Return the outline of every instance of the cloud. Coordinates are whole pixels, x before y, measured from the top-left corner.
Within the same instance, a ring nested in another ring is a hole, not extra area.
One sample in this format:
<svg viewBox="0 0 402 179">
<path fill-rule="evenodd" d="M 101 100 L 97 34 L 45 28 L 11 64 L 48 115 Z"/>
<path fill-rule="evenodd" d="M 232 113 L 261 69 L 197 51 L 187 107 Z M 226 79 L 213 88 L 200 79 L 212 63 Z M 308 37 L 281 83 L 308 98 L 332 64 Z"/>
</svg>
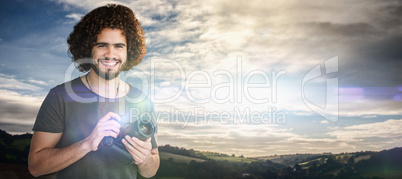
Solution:
<svg viewBox="0 0 402 179">
<path fill-rule="evenodd" d="M 68 23 L 74 23 L 74 24 L 81 20 L 81 18 L 85 15 L 77 13 L 76 13 L 73 13 L 66 15 L 66 18 L 69 18 L 73 20 Z"/>
<path fill-rule="evenodd" d="M 379 116 L 376 115 L 363 115 L 362 118 L 375 118 Z"/>
<path fill-rule="evenodd" d="M 402 133 L 400 131 L 402 128 L 402 119 L 397 120 L 395 119 L 390 119 L 383 122 L 372 123 L 368 124 L 362 124 L 345 127 L 343 129 L 335 131 L 329 133 L 330 135 L 335 137 L 344 141 L 358 141 L 363 139 L 364 140 L 373 137 L 385 139 L 393 139 L 402 137 Z"/>
<path fill-rule="evenodd" d="M 340 103 L 340 115 L 345 116 L 365 116 L 365 117 L 369 116 L 378 115 L 402 115 L 401 109 L 402 105 L 400 101 L 395 101 L 392 99 L 385 100 L 377 99 L 365 99 L 363 100 L 345 103 Z"/>
<path fill-rule="evenodd" d="M 167 144 L 181 146 L 188 148 L 192 148 L 200 150 L 219 151 L 223 153 L 250 156 L 257 156 L 275 154 L 285 154 L 297 152 L 300 153 L 318 153 L 331 151 L 336 152 L 354 151 L 360 149 L 360 147 L 338 139 L 321 137 L 322 138 L 313 138 L 297 134 L 290 129 L 287 129 L 277 125 L 263 125 L 233 124 L 213 124 L 209 123 L 199 124 L 193 124 L 181 129 L 181 125 L 176 123 L 159 123 L 159 131 L 158 136 L 160 145 Z"/>
<path fill-rule="evenodd" d="M 13 91 L 5 90 L 0 90 L 0 120 L 1 128 L 6 131 L 12 133 L 23 133 L 31 131 L 34 122 L 38 111 L 41 104 L 44 98 L 45 97 L 36 97 L 28 95 L 24 95 Z"/>
<path fill-rule="evenodd" d="M 0 121 L 0 125 L 2 129 L 14 134 L 19 133 L 24 133 L 30 131 L 33 125 L 36 115 L 43 100 L 44 96 L 39 95 L 40 91 L 44 88 L 30 84 L 26 83 L 21 80 L 16 79 L 13 75 L 0 74 Z M 44 82 L 31 79 L 26 80 L 31 83 L 36 84 L 44 85 Z"/>
<path fill-rule="evenodd" d="M 28 79 L 30 80 L 27 80 L 27 82 L 36 84 L 41 85 L 47 85 L 47 83 L 43 81 L 36 80 L 32 79 Z"/>
<path fill-rule="evenodd" d="M 265 144 L 269 143 L 276 145 L 273 143 L 278 143 L 290 136 L 294 136 L 282 129 L 277 129 L 272 126 L 268 126 L 240 125 L 205 124 L 191 124 L 187 127 L 183 128 L 178 124 L 159 124 L 159 139 L 162 143 L 161 144 L 167 143 L 174 145 L 183 146 L 189 148 L 193 148 L 201 150 L 220 151 L 230 154 L 230 153 L 243 154 L 247 155 L 261 153 L 259 154 L 266 153 L 265 149 L 270 147 Z M 240 142 L 241 146 L 238 146 Z"/>
<path fill-rule="evenodd" d="M 4 89 L 21 90 L 38 91 L 42 89 L 42 88 L 32 85 L 19 81 L 14 78 L 14 76 L 7 75 L 5 74 L 1 74 L 0 72 L 0 81 L 2 82 L 0 85 L 0 89 Z"/>
</svg>

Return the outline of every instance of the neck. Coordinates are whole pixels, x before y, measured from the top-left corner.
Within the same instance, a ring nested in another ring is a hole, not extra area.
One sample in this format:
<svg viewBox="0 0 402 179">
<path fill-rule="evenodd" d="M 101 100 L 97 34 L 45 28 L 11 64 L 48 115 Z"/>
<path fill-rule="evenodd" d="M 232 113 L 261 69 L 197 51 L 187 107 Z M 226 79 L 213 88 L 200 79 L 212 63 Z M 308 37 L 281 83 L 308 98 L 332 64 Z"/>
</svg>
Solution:
<svg viewBox="0 0 402 179">
<path fill-rule="evenodd" d="M 89 73 L 85 77 L 86 84 L 89 89 L 101 96 L 105 97 L 106 98 L 116 98 L 120 96 L 119 91 L 120 81 L 119 77 L 110 80 L 106 80 L 100 77 L 91 69 Z"/>
</svg>

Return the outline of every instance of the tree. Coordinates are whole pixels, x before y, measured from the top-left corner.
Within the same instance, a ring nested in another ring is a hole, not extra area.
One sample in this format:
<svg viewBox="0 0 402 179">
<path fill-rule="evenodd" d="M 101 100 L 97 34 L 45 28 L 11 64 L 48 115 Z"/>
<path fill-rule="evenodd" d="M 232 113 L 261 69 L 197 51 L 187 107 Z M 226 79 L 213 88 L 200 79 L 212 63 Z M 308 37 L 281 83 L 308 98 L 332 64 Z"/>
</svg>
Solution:
<svg viewBox="0 0 402 179">
<path fill-rule="evenodd" d="M 196 174 L 196 178 L 203 179 L 212 178 L 212 175 L 203 169 L 199 169 Z"/>
<path fill-rule="evenodd" d="M 9 145 L 13 144 L 14 140 L 12 137 L 5 137 L 4 139 L 4 143 L 8 145 Z"/>
</svg>

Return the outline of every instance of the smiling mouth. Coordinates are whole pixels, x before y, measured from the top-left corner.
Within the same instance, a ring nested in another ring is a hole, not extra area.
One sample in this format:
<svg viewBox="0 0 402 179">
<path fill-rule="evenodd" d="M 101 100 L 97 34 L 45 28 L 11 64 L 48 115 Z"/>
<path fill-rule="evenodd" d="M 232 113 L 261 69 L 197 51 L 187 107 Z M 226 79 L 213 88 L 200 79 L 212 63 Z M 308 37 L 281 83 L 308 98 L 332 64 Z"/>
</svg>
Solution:
<svg viewBox="0 0 402 179">
<path fill-rule="evenodd" d="M 108 60 L 110 59 L 99 59 L 99 62 L 105 66 L 109 66 L 112 67 L 116 66 L 119 62 L 118 60 L 114 59 Z"/>
<path fill-rule="evenodd" d="M 119 62 L 114 61 L 114 62 L 105 61 L 101 61 L 99 62 L 106 66 L 114 66 Z"/>
</svg>

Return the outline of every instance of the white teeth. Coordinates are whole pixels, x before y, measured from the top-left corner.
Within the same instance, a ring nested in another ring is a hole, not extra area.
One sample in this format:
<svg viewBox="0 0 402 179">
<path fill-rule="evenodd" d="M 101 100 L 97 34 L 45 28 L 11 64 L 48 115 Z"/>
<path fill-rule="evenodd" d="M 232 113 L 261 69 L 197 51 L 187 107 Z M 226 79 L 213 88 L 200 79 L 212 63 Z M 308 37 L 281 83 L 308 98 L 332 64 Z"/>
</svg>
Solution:
<svg viewBox="0 0 402 179">
<path fill-rule="evenodd" d="M 105 63 L 107 62 L 100 61 L 103 65 L 112 66 L 116 65 L 117 63 L 118 62 Z"/>
</svg>

